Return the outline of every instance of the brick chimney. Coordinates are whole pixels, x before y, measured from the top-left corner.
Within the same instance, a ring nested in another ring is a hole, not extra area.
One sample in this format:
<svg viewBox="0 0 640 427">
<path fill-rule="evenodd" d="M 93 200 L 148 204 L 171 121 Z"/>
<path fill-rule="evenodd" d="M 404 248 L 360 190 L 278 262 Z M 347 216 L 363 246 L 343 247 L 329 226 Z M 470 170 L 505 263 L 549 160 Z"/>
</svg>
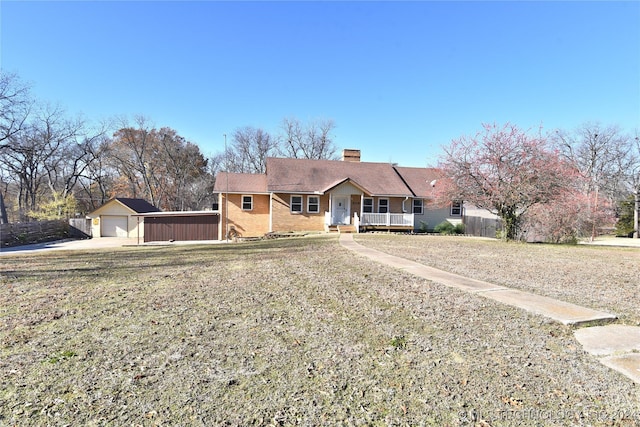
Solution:
<svg viewBox="0 0 640 427">
<path fill-rule="evenodd" d="M 343 161 L 352 162 L 360 162 L 361 153 L 359 149 L 343 149 L 343 153 L 342 158 Z"/>
</svg>

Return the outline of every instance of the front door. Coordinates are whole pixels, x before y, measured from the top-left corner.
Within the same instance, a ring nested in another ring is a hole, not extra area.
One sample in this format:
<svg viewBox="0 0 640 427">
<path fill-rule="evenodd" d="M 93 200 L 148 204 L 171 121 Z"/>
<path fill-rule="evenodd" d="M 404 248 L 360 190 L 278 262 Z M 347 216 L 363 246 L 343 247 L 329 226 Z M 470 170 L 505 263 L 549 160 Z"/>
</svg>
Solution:
<svg viewBox="0 0 640 427">
<path fill-rule="evenodd" d="M 350 224 L 350 218 L 349 196 L 334 196 L 332 206 L 332 224 L 341 225 L 346 225 Z"/>
</svg>

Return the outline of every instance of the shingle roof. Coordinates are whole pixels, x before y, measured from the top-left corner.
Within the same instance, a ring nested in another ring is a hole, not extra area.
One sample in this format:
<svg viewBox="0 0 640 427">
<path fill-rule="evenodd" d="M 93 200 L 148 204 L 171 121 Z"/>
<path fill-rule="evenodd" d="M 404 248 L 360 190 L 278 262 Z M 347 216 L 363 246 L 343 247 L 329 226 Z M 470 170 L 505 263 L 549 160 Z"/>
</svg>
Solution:
<svg viewBox="0 0 640 427">
<path fill-rule="evenodd" d="M 376 196 L 410 196 L 428 198 L 433 196 L 432 181 L 441 179 L 439 169 L 432 168 L 397 167 L 387 163 L 355 162 L 283 158 L 267 158 L 267 174 L 228 173 L 220 172 L 217 176 L 213 191 L 220 192 L 243 193 L 266 193 L 273 192 L 296 193 L 324 193 L 345 182 L 350 182 L 369 195 Z"/>
<path fill-rule="evenodd" d="M 402 177 L 413 193 L 416 197 L 425 198 L 433 197 L 433 187 L 431 183 L 440 179 L 442 179 L 440 171 L 435 168 L 424 168 L 402 167 L 397 167 L 395 168 Z"/>
<path fill-rule="evenodd" d="M 131 198 L 119 198 L 119 197 L 114 199 L 131 209 L 137 213 L 160 212 L 160 209 L 152 205 L 143 199 Z"/>
<path fill-rule="evenodd" d="M 244 193 L 267 193 L 267 178 L 265 174 L 232 173 L 221 172 L 217 175 L 214 187 L 214 191 L 219 192 Z"/>
<path fill-rule="evenodd" d="M 382 196 L 411 196 L 411 191 L 395 171 L 392 165 L 387 163 L 355 162 L 281 158 L 267 158 L 267 189 L 271 192 L 304 193 L 325 192 L 348 179 L 371 195 Z"/>
</svg>

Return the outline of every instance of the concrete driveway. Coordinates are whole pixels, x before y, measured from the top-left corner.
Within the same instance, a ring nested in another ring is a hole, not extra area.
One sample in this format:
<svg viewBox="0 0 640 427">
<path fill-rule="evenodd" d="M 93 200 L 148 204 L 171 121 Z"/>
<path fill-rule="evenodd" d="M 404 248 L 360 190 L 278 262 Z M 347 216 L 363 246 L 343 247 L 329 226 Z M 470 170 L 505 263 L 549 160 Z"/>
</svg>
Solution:
<svg viewBox="0 0 640 427">
<path fill-rule="evenodd" d="M 190 241 L 174 241 L 144 242 L 142 238 L 138 244 L 138 238 L 129 238 L 101 237 L 101 238 L 78 240 L 69 239 L 29 245 L 10 247 L 0 249 L 0 255 L 25 254 L 56 250 L 87 250 L 105 248 L 114 248 L 126 246 L 161 246 L 169 246 L 199 244 L 217 244 L 228 243 L 224 241 L 212 241 L 208 240 Z"/>
<path fill-rule="evenodd" d="M 64 240 L 42 243 L 4 248 L 0 249 L 0 255 L 23 254 L 55 250 L 88 250 L 102 248 L 113 248 L 133 245 L 137 245 L 137 239 L 108 237 L 101 238 L 80 240 Z"/>
</svg>

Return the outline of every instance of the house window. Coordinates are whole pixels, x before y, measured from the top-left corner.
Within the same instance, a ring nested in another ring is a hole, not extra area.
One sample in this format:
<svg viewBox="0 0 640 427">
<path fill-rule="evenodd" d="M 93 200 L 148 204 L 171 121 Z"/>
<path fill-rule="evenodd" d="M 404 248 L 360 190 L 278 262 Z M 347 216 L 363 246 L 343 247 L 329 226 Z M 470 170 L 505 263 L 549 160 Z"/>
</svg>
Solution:
<svg viewBox="0 0 640 427">
<path fill-rule="evenodd" d="M 423 199 L 413 199 L 412 206 L 412 210 L 413 214 L 423 214 Z"/>
<path fill-rule="evenodd" d="M 387 199 L 379 199 L 378 202 L 378 213 L 388 213 L 389 211 L 389 200 Z"/>
<path fill-rule="evenodd" d="M 453 201 L 451 207 L 451 216 L 461 216 L 462 210 L 462 203 L 459 201 Z"/>
<path fill-rule="evenodd" d="M 320 209 L 319 202 L 319 197 L 317 196 L 308 196 L 308 200 L 307 211 L 310 213 L 318 213 Z"/>
<path fill-rule="evenodd" d="M 363 201 L 363 213 L 373 213 L 373 208 L 374 204 L 373 202 L 373 198 L 364 198 Z"/>
<path fill-rule="evenodd" d="M 244 195 L 242 197 L 242 210 L 247 211 L 251 211 L 253 208 L 253 196 L 249 195 L 248 196 Z"/>
<path fill-rule="evenodd" d="M 292 195 L 290 199 L 290 211 L 293 213 L 301 213 L 303 210 L 303 197 L 298 195 Z"/>
<path fill-rule="evenodd" d="M 218 193 L 214 193 L 213 196 L 212 210 L 215 211 L 219 211 L 219 202 L 220 194 Z"/>
</svg>

